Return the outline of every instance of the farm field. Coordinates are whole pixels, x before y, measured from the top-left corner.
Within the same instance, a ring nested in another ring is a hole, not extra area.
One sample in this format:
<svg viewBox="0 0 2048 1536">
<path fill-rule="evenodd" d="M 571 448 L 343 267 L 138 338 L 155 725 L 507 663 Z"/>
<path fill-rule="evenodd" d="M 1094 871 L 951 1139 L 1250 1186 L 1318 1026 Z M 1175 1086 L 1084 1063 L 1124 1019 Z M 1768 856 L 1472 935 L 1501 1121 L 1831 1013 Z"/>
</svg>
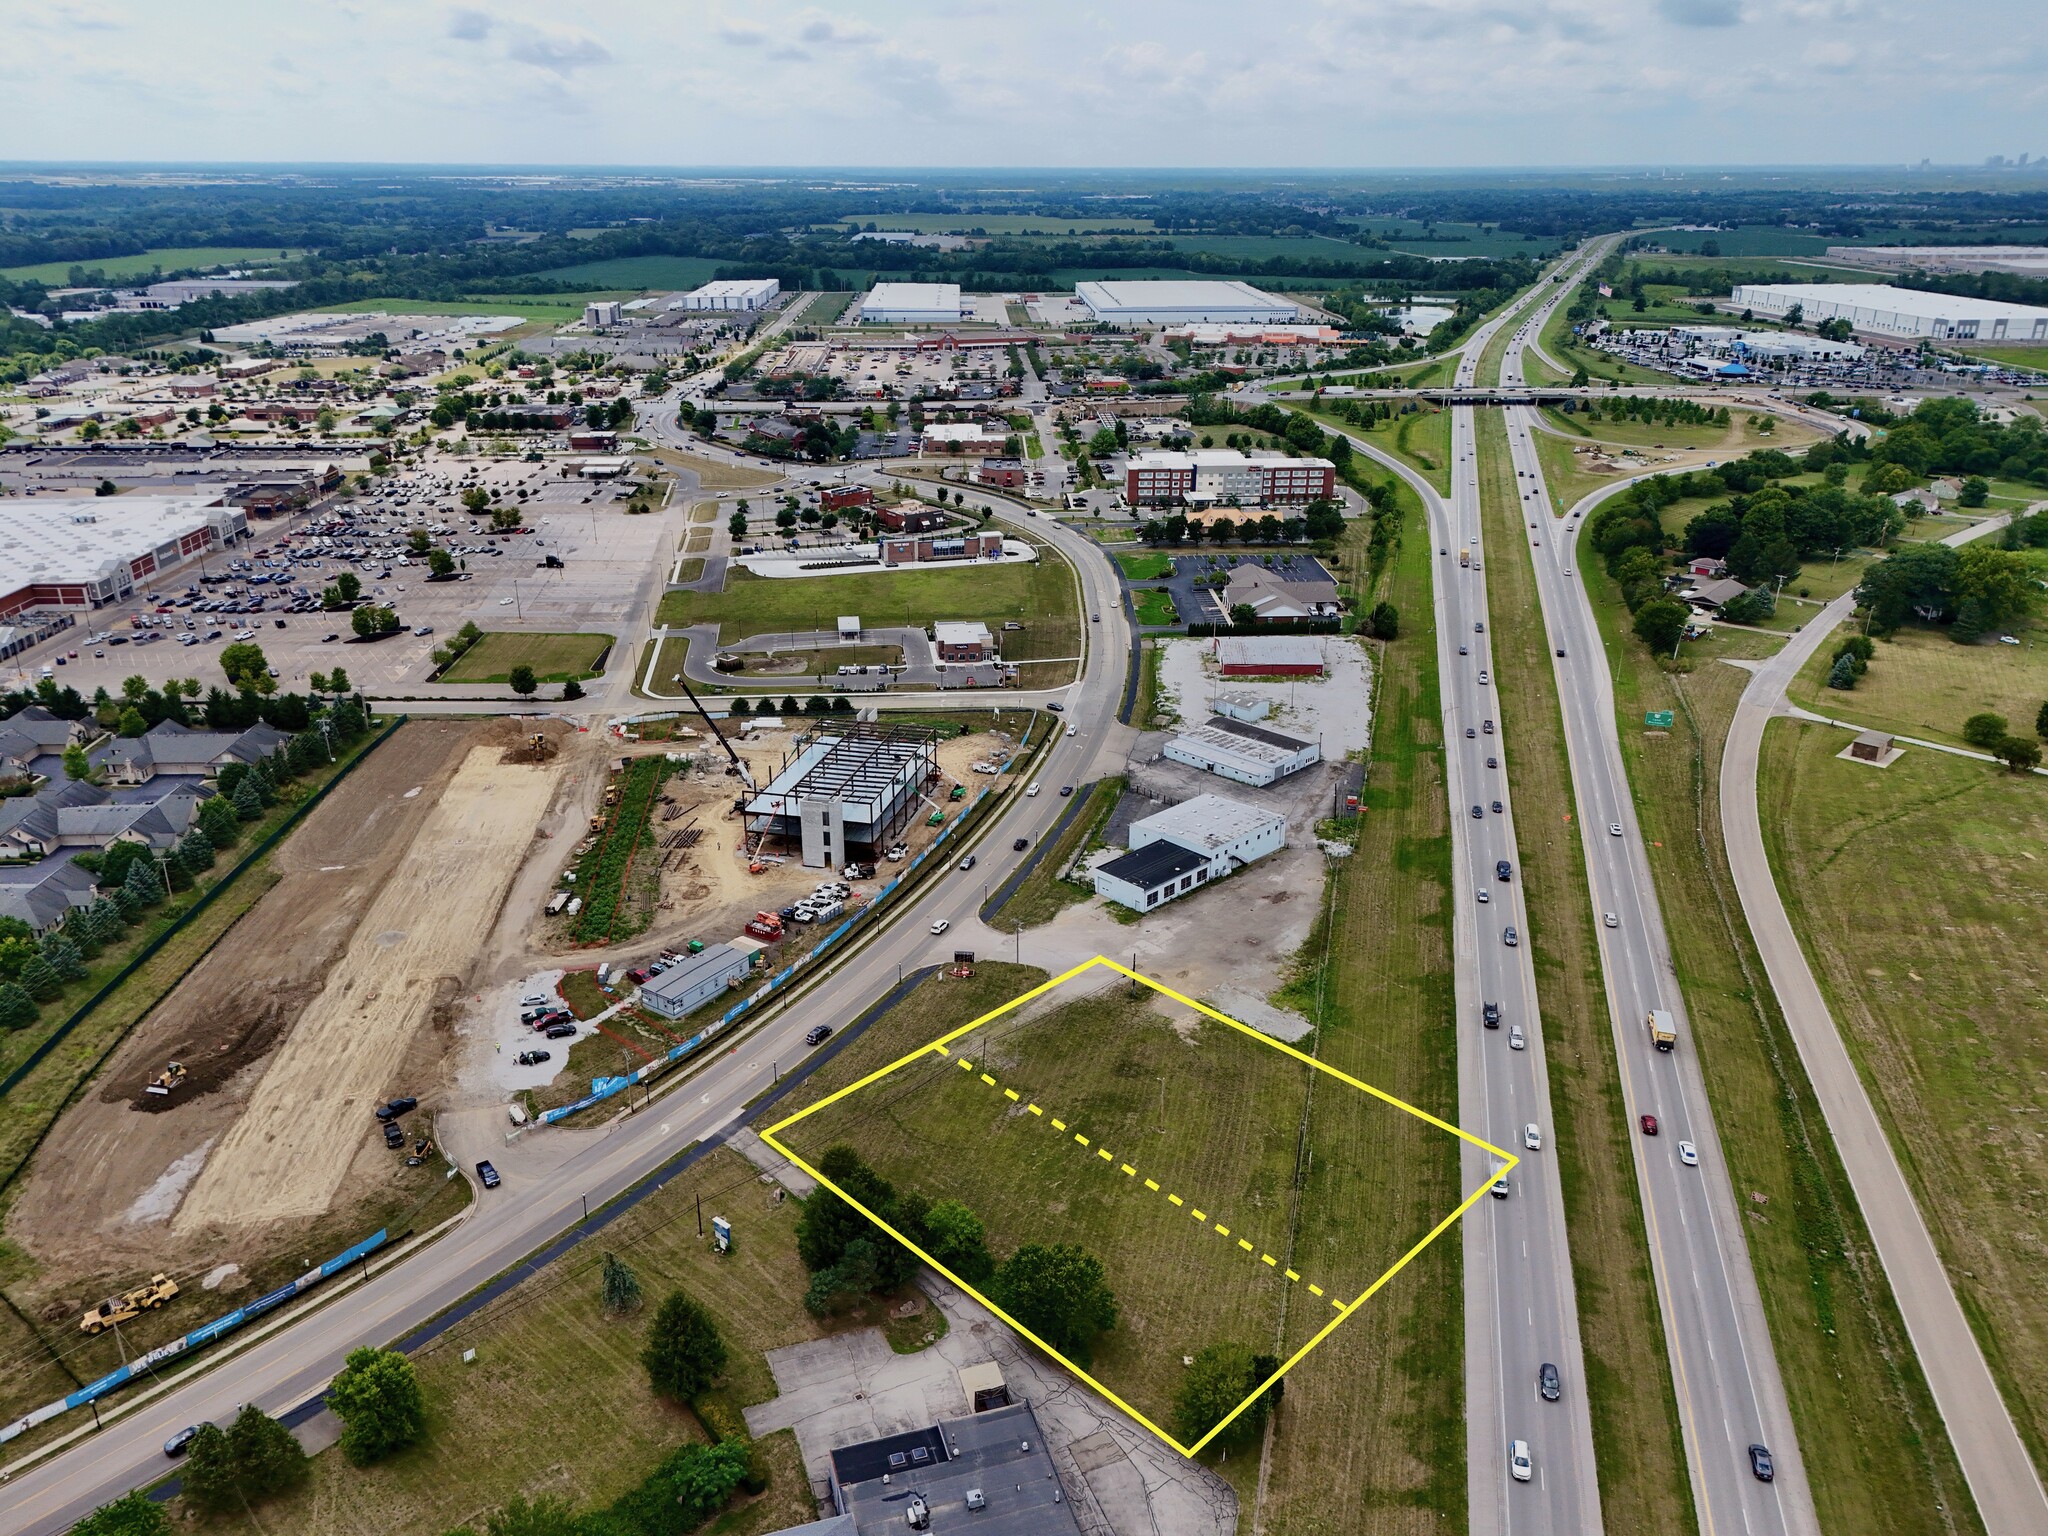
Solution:
<svg viewBox="0 0 2048 1536">
<path fill-rule="evenodd" d="M 428 1430 L 425 1441 L 370 1469 L 350 1468 L 333 1448 L 313 1459 L 310 1484 L 297 1495 L 257 1506 L 252 1517 L 219 1517 L 205 1529 L 242 1536 L 436 1536 L 462 1524 L 476 1528 L 513 1498 L 555 1497 L 581 1510 L 607 1503 L 634 1487 L 673 1448 L 709 1439 L 693 1412 L 652 1394 L 639 1357 L 653 1312 L 670 1289 L 681 1289 L 711 1313 L 731 1354 L 724 1381 L 712 1394 L 737 1409 L 775 1396 L 765 1352 L 826 1333 L 798 1305 L 806 1280 L 794 1253 L 798 1201 L 777 1202 L 738 1155 L 721 1149 L 680 1173 L 597 1233 L 413 1354 L 425 1398 Z M 768 1488 L 754 1500 L 743 1495 L 706 1530 L 721 1536 L 756 1536 L 814 1519 L 816 1507 L 791 1430 L 757 1441 L 770 1473 Z M 623 1315 L 607 1314 L 601 1304 L 600 1264 L 608 1251 L 633 1269 L 644 1293 L 641 1306 Z M 731 1218 L 739 1240 L 722 1258 L 698 1235 L 693 1213 L 697 1199 Z M 604 1425 L 603 1454 L 539 1427 L 571 1423 Z M 888 1298 L 878 1298 L 838 1327 L 881 1323 Z"/>
<path fill-rule="evenodd" d="M 575 283 L 591 283 L 622 290 L 691 289 L 710 281 L 715 271 L 731 264 L 711 258 L 664 255 L 648 255 L 595 260 L 523 275 L 533 278 Z M 571 295 L 567 300 L 575 304 L 578 317 L 582 314 L 583 295 Z"/>
<path fill-rule="evenodd" d="M 2005 716 L 2015 733 L 2031 734 L 2037 712 L 2048 697 L 2048 648 L 2039 629 L 2021 629 L 2017 647 L 1998 644 L 1957 645 L 1942 631 L 1909 627 L 1878 643 L 1875 657 L 1853 690 L 1839 691 L 1824 686 L 1834 647 L 1824 645 L 1802 670 L 1788 690 L 1794 701 L 1810 709 L 1870 727 L 1963 746 L 1962 725 L 1969 716 L 1985 710 Z"/>
<path fill-rule="evenodd" d="M 536 323 L 561 323 L 580 318 L 583 312 L 582 297 L 573 304 L 552 299 L 537 299 L 521 296 L 460 301 L 434 301 L 392 298 L 363 299 L 320 308 L 316 313 L 335 313 L 456 316 L 467 315 L 517 315 Z"/>
<path fill-rule="evenodd" d="M 1386 216 L 1364 216 L 1348 221 L 1385 240 L 1395 250 L 1431 256 L 1494 257 L 1525 255 L 1548 258 L 1559 248 L 1558 242 L 1548 236 L 1526 241 L 1522 234 L 1468 223 L 1438 222 L 1427 228 L 1439 238 L 1424 240 L 1425 227 L 1420 221 Z"/>
<path fill-rule="evenodd" d="M 2009 936 L 2037 928 L 2048 897 L 2048 876 L 2033 853 L 2048 835 L 2048 802 L 2039 779 L 1916 748 L 1882 772 L 1836 759 L 1846 735 L 1828 726 L 1782 720 L 1767 727 L 1760 773 L 1765 835 L 1780 891 L 1866 1088 L 1881 1117 L 2008 1406 L 2038 1465 L 2048 1450 L 2048 1312 L 2039 1287 L 2040 1233 L 2048 1215 L 2035 1161 L 2023 1151 L 2048 1100 L 2040 1073 L 2013 1069 L 2037 1058 L 2042 981 L 2038 955 Z M 1873 893 L 1900 891 L 1910 880 L 1911 899 L 1873 899 Z"/>
<path fill-rule="evenodd" d="M 1012 214 L 973 213 L 969 214 L 912 213 L 850 217 L 838 223 L 813 226 L 822 229 L 876 226 L 879 231 L 911 231 L 921 233 L 966 233 L 978 229 L 989 235 L 1040 235 L 1058 237 L 1125 231 L 1148 234 L 1155 226 L 1150 218 L 1064 219 L 1036 213 Z"/>
<path fill-rule="evenodd" d="M 1388 1180 L 1369 1181 L 1372 1190 L 1346 1189 L 1346 1210 L 1356 1219 L 1339 1241 L 1298 1242 L 1288 1224 L 1325 1196 L 1320 1167 L 1297 1186 L 1296 1143 L 1311 1080 L 1318 1130 L 1380 1168 L 1390 1148 L 1409 1145 L 1405 1114 L 1249 1035 L 1099 970 L 1049 995 L 1050 1012 L 1011 1012 L 954 1041 L 947 1056 L 929 1052 L 776 1134 L 815 1166 L 828 1146 L 848 1143 L 897 1188 L 963 1202 L 981 1216 L 999 1258 L 1028 1243 L 1074 1242 L 1101 1259 L 1120 1311 L 1116 1326 L 1098 1340 L 1089 1372 L 1162 1429 L 1170 1423 L 1182 1356 L 1225 1340 L 1286 1357 L 1303 1347 L 1458 1204 L 1455 1199 L 1418 1226 L 1397 1212 Z M 934 1014 L 947 1031 L 975 1016 L 949 1004 L 947 980 L 932 979 L 929 1007 L 875 1024 L 811 1093 L 854 1081 L 894 1053 L 924 1044 L 905 1037 Z M 1438 1130 L 1423 1154 L 1456 1166 L 1455 1138 Z"/>
<path fill-rule="evenodd" d="M 858 614 L 868 628 L 927 624 L 938 619 L 980 619 L 996 630 L 1006 620 L 1020 621 L 1025 628 L 1004 635 L 1004 655 L 1012 661 L 1054 660 L 1078 656 L 1080 638 L 1074 579 L 1068 564 L 1047 546 L 1037 562 L 974 569 L 915 570 L 804 578 L 763 578 L 733 567 L 720 593 L 672 592 L 661 598 L 656 623 L 673 626 L 717 622 L 722 645 L 761 633 L 831 628 L 835 615 Z"/>
<path fill-rule="evenodd" d="M 1718 799 L 1719 765 L 1729 721 L 1750 674 L 1718 658 L 1756 659 L 1773 651 L 1776 639 L 1726 630 L 1689 648 L 1681 670 L 1671 671 L 1634 639 L 1615 586 L 1596 560 L 1582 567 L 1613 667 L 1618 734 L 1663 915 L 1731 1180 L 1749 1213 L 1744 1232 L 1822 1528 L 1896 1536 L 1949 1536 L 1977 1530 L 1969 1498 L 1834 1147 L 1763 973 L 1726 866 Z M 1645 733 L 1644 712 L 1669 709 L 1676 718 L 1668 734 Z"/>
<path fill-rule="evenodd" d="M 541 683 L 555 683 L 595 676 L 597 665 L 614 644 L 614 636 L 602 634 L 506 632 L 487 632 L 457 659 L 438 680 L 445 683 L 506 683 L 512 668 L 523 664 L 532 668 Z"/>
<path fill-rule="evenodd" d="M 1623 256 L 1624 276 L 1632 276 L 1635 269 L 1675 268 L 1698 271 L 1738 271 L 1781 282 L 1882 281 L 1887 274 L 1838 264 L 1832 261 L 1748 256 L 1702 256 L 1686 250 L 1661 253 L 1628 253 Z"/>
<path fill-rule="evenodd" d="M 158 269 L 165 273 L 183 269 L 272 262 L 297 256 L 298 252 L 274 247 L 171 247 L 157 248 L 126 256 L 94 258 L 77 262 L 57 261 L 0 269 L 0 275 L 17 282 L 35 281 L 50 285 L 64 285 L 73 266 L 99 272 L 109 283 L 147 276 Z"/>
</svg>

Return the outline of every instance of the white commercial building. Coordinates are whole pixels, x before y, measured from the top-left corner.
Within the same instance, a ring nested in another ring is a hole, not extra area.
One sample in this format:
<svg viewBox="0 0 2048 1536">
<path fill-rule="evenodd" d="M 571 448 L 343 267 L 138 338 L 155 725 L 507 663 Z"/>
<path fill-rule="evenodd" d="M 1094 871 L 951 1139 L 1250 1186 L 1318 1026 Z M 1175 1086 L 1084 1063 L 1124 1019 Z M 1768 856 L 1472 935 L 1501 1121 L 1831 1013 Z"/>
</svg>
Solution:
<svg viewBox="0 0 2048 1536">
<path fill-rule="evenodd" d="M 1300 306 L 1237 281 L 1177 280 L 1077 282 L 1074 295 L 1098 322 L 1117 325 L 1158 325 L 1287 323 L 1301 319 Z"/>
<path fill-rule="evenodd" d="M 1141 912 L 1227 876 L 1250 862 L 1285 847 L 1287 824 L 1282 814 L 1213 794 L 1202 794 L 1131 824 L 1128 852 L 1094 870 L 1095 894 Z"/>
<path fill-rule="evenodd" d="M 1827 253 L 1828 259 L 1868 269 L 1892 271 L 1920 270 L 1939 273 L 1960 272 L 2002 272 L 2039 277 L 2048 275 L 2048 245 L 1973 245 L 1969 246 L 1830 246 Z"/>
<path fill-rule="evenodd" d="M 1217 716 L 1170 739 L 1162 750 L 1163 757 L 1253 787 L 1266 787 L 1319 761 L 1321 743 L 1236 718 Z"/>
<path fill-rule="evenodd" d="M 962 315 L 961 290 L 958 284 L 885 283 L 877 283 L 862 300 L 861 317 L 862 323 L 951 323 L 959 321 Z"/>
<path fill-rule="evenodd" d="M 779 280 L 771 278 L 718 280 L 707 283 L 671 301 L 669 308 L 693 311 L 749 312 L 769 307 L 780 294 Z"/>
<path fill-rule="evenodd" d="M 1797 306 L 1807 324 L 1829 319 L 1845 319 L 1855 330 L 1897 337 L 1948 340 L 2048 341 L 2048 309 L 1874 284 L 1829 284 L 1742 285 L 1735 288 L 1730 303 L 1765 318 L 1781 318 Z"/>
<path fill-rule="evenodd" d="M 1851 362 L 1864 357 L 1866 349 L 1857 343 L 1833 341 L 1800 333 L 1717 326 L 1682 326 L 1669 328 L 1669 338 L 1689 344 L 1696 353 L 1719 358 L 1813 362 Z M 1628 332 L 1631 337 L 1651 337 L 1653 332 Z"/>
<path fill-rule="evenodd" d="M 248 536 L 244 512 L 226 505 L 223 495 L 181 496 L 130 494 L 117 497 L 13 498 L 0 502 L 0 620 L 33 608 L 93 609 L 126 599 L 170 569 Z"/>
</svg>

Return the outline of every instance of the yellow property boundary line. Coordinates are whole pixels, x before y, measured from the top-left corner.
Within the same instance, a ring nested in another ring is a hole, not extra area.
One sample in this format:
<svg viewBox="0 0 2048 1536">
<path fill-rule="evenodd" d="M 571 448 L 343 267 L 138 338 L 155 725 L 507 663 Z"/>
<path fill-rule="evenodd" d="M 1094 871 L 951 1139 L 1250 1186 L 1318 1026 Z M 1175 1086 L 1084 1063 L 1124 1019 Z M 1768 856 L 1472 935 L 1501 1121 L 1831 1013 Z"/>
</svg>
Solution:
<svg viewBox="0 0 2048 1536">
<path fill-rule="evenodd" d="M 993 1010 L 949 1032 L 759 1133 L 763 1141 L 867 1218 L 1095 1390 L 1182 1455 L 1191 1459 L 1482 1198 L 1492 1183 L 1518 1166 L 1519 1157 L 1110 959 L 1099 954 Z M 926 1056 L 950 1057 L 949 1043 L 1097 967 L 1114 971 L 1309 1067 L 1450 1134 L 1503 1162 L 1446 1216 L 1349 1304 L 1338 1304 L 1337 1315 L 1245 1397 L 1235 1408 L 1192 1445 L 1184 1444 L 1000 1308 L 979 1289 L 943 1265 L 784 1144 L 779 1135 L 806 1118 Z"/>
</svg>

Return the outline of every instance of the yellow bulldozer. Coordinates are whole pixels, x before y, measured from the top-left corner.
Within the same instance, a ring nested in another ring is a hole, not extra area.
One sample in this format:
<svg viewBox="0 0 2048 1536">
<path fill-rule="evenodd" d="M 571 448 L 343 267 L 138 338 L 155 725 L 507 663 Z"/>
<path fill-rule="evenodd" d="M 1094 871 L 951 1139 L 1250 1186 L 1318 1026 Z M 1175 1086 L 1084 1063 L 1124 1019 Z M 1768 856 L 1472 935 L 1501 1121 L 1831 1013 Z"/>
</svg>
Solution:
<svg viewBox="0 0 2048 1536">
<path fill-rule="evenodd" d="M 89 1335 L 96 1335 L 108 1328 L 133 1319 L 143 1311 L 161 1306 L 180 1294 L 178 1284 L 160 1271 L 145 1284 L 105 1300 L 85 1313 L 80 1324 L 81 1330 Z"/>
<path fill-rule="evenodd" d="M 187 1074 L 187 1070 L 180 1062 L 172 1061 L 168 1065 L 166 1070 L 152 1079 L 145 1089 L 146 1093 L 159 1096 L 166 1096 L 182 1083 Z"/>
</svg>

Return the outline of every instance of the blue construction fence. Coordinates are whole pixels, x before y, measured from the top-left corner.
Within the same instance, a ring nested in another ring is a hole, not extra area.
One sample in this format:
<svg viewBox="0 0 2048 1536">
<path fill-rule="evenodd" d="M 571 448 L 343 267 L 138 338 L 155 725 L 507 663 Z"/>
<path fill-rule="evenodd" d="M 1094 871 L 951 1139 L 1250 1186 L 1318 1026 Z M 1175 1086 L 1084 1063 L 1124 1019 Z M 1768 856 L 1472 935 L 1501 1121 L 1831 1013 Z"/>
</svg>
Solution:
<svg viewBox="0 0 2048 1536">
<path fill-rule="evenodd" d="M 381 1230 L 306 1272 L 285 1285 L 147 1353 L 67 1395 L 33 1411 L 0 1430 L 0 1444 L 10 1440 L 33 1427 L 77 1407 L 84 1406 L 185 1353 L 200 1348 L 253 1321 L 364 1259 L 388 1242 L 388 1230 Z"/>
<path fill-rule="evenodd" d="M 873 918 L 929 861 L 944 854 L 949 839 L 972 820 L 994 790 L 992 786 L 982 789 L 922 852 L 915 856 L 900 874 L 884 885 L 861 911 L 845 919 L 799 959 L 770 978 L 767 983 L 690 1038 L 679 1043 L 658 1058 L 622 1076 L 594 1079 L 591 1093 L 578 1100 L 543 1112 L 535 1122 L 542 1126 L 555 1124 L 652 1078 L 671 1065 L 693 1055 L 732 1028 L 752 1010 L 767 1003 L 807 970 L 832 952 L 856 926 Z"/>
</svg>

